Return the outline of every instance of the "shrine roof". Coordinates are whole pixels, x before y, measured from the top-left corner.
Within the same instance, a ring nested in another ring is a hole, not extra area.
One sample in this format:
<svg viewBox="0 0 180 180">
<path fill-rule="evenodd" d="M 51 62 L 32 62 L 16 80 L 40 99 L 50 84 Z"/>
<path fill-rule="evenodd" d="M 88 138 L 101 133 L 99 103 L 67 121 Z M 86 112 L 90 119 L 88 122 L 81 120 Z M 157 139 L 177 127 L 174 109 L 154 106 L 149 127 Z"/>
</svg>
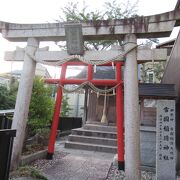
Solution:
<svg viewBox="0 0 180 180">
<path fill-rule="evenodd" d="M 177 95 L 176 96 L 175 85 L 173 84 L 163 84 L 159 83 L 161 84 L 145 83 L 140 83 L 139 86 L 139 94 L 140 98 L 149 99 L 176 99 Z"/>
</svg>

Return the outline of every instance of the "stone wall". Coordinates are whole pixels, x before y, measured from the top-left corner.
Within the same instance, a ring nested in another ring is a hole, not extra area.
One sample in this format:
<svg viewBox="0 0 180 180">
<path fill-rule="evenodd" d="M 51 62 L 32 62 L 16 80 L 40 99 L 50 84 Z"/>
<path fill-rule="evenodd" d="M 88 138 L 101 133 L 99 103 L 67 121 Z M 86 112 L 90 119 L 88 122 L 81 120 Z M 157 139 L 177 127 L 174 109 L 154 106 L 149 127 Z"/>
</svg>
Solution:
<svg viewBox="0 0 180 180">
<path fill-rule="evenodd" d="M 140 140 L 141 160 L 141 165 L 146 166 L 155 167 L 156 159 L 156 131 L 155 127 L 141 126 L 140 129 Z"/>
</svg>

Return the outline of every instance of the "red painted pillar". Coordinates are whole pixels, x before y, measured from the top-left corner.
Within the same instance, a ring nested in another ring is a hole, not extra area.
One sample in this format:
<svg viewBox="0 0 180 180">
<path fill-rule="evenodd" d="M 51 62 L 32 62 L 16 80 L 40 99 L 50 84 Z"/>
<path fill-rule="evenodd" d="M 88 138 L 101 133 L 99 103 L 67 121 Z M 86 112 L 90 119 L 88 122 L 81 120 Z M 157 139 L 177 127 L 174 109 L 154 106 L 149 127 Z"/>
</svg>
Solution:
<svg viewBox="0 0 180 180">
<path fill-rule="evenodd" d="M 117 133 L 117 137 L 118 155 L 118 166 L 119 170 L 124 170 L 124 165 L 125 167 L 124 160 L 124 128 L 123 105 L 123 93 L 122 84 L 120 84 L 116 89 L 116 117 Z M 118 83 L 121 83 L 122 81 L 122 77 L 121 64 L 119 61 L 116 65 L 116 78 Z"/>
<path fill-rule="evenodd" d="M 52 159 L 53 157 L 54 152 L 54 148 L 56 137 L 57 130 L 59 121 L 61 108 L 62 96 L 63 96 L 62 89 L 59 85 L 57 91 L 56 103 L 55 104 L 55 108 L 54 112 L 52 125 L 51 130 L 49 142 L 48 148 L 47 159 Z M 62 65 L 60 80 L 60 84 L 65 78 L 66 70 L 67 65 L 65 64 Z"/>
<path fill-rule="evenodd" d="M 87 78 L 89 82 L 93 79 L 93 66 L 90 64 L 88 64 L 88 78 Z"/>
</svg>

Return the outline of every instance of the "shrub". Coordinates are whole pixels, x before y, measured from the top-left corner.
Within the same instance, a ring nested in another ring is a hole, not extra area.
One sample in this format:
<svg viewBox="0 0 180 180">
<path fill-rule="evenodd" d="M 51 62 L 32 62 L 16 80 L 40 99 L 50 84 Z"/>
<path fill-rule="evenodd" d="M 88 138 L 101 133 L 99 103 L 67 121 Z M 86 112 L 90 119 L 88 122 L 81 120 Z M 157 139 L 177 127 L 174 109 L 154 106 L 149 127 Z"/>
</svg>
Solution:
<svg viewBox="0 0 180 180">
<path fill-rule="evenodd" d="M 46 85 L 44 85 L 44 79 L 43 79 L 39 77 L 35 77 L 34 82 L 32 94 L 29 111 L 28 122 L 28 129 L 29 135 L 33 135 L 37 133 L 40 130 L 38 129 L 46 128 L 49 126 L 52 120 L 54 108 L 54 100 L 51 98 L 51 94 L 52 90 L 50 86 Z"/>
<path fill-rule="evenodd" d="M 70 98 L 65 94 L 62 99 L 61 111 L 61 115 L 60 113 L 61 117 L 66 117 L 69 115 L 69 111 L 72 109 L 69 107 L 68 99 Z"/>
<path fill-rule="evenodd" d="M 19 167 L 17 170 L 10 173 L 10 178 L 17 177 L 32 177 L 38 179 L 44 180 L 48 180 L 46 177 L 41 174 L 41 172 L 32 167 L 28 166 L 22 166 L 24 167 Z"/>
</svg>

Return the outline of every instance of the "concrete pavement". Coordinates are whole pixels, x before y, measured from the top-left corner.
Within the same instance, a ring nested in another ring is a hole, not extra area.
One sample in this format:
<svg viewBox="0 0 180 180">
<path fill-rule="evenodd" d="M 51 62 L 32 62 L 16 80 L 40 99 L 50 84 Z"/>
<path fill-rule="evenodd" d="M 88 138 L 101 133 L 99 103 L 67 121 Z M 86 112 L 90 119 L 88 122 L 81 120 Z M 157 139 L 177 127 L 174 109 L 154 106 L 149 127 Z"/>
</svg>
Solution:
<svg viewBox="0 0 180 180">
<path fill-rule="evenodd" d="M 33 163 L 33 166 L 42 171 L 43 174 L 50 180 L 102 180 L 106 179 L 109 169 L 113 160 L 114 154 L 97 152 L 93 151 L 78 150 L 70 149 L 65 149 L 64 146 L 65 140 L 58 140 L 56 143 L 56 151 L 53 160 L 37 160 L 37 161 Z"/>
</svg>

